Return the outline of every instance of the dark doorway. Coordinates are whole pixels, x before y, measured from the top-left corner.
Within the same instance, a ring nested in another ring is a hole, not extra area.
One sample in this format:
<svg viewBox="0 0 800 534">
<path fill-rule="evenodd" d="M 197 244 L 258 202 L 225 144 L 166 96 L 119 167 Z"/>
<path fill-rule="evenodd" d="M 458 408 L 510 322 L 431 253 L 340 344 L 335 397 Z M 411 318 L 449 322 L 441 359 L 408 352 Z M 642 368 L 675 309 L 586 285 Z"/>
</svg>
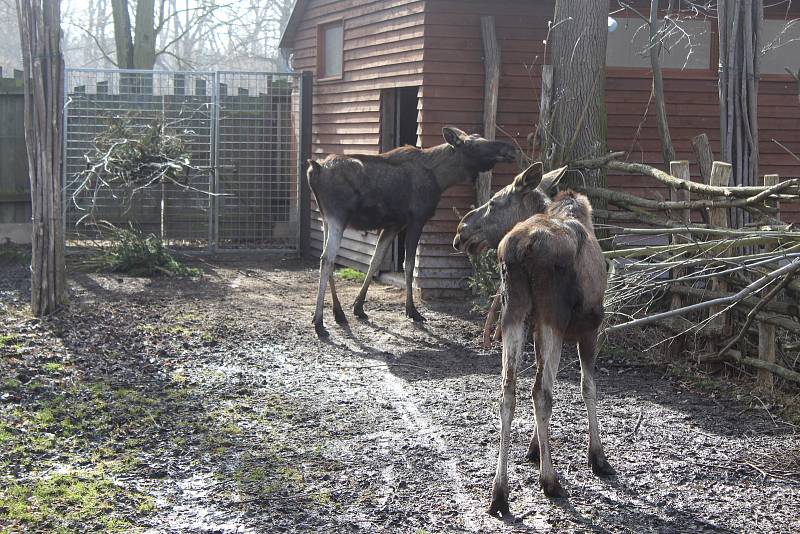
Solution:
<svg viewBox="0 0 800 534">
<path fill-rule="evenodd" d="M 382 90 L 381 98 L 381 152 L 405 145 L 417 146 L 417 128 L 418 86 Z M 392 249 L 389 269 L 398 272 L 402 271 L 405 253 L 405 231 L 402 231 L 395 240 Z"/>
</svg>

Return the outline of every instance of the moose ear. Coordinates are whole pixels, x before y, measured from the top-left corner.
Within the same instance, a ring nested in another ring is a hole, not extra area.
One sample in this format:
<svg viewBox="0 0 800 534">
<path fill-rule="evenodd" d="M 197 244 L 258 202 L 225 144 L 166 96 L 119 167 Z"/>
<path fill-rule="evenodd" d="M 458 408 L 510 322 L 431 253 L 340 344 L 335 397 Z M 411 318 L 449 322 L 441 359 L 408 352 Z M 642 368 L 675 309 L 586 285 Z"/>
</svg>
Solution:
<svg viewBox="0 0 800 534">
<path fill-rule="evenodd" d="M 568 167 L 569 166 L 564 166 L 560 168 L 552 171 L 551 171 L 544 175 L 538 187 L 543 192 L 547 193 L 555 187 L 564 176 Z"/>
<path fill-rule="evenodd" d="M 515 177 L 513 184 L 513 189 L 516 191 L 520 191 L 526 189 L 532 189 L 537 187 L 542 179 L 543 167 L 542 162 L 535 162 Z"/>
<path fill-rule="evenodd" d="M 460 145 L 463 143 L 463 139 L 467 137 L 467 134 L 461 130 L 455 127 L 445 126 L 442 130 L 443 137 L 448 144 L 455 147 Z"/>
</svg>

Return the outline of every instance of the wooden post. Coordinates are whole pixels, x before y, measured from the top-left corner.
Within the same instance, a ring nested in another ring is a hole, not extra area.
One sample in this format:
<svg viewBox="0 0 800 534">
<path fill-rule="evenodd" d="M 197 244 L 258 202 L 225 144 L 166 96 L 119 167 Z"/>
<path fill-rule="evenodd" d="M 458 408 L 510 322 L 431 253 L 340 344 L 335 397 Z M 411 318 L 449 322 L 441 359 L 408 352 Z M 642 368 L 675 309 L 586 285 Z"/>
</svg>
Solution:
<svg viewBox="0 0 800 534">
<path fill-rule="evenodd" d="M 758 324 L 759 339 L 758 344 L 758 356 L 760 360 L 774 364 L 776 360 L 776 328 L 774 324 L 770 324 L 760 321 Z M 774 383 L 772 372 L 766 369 L 759 368 L 757 372 L 756 385 L 767 390 L 772 390 Z M 775 174 L 763 176 L 763 186 L 772 186 L 778 184 L 780 180 L 779 175 Z M 777 201 L 766 203 L 779 209 L 779 203 Z M 766 250 L 771 250 L 776 247 L 768 245 Z M 775 214 L 775 218 L 780 218 L 780 214 Z M 777 264 L 773 267 L 777 268 Z"/>
<path fill-rule="evenodd" d="M 300 118 L 299 161 L 300 174 L 298 178 L 300 185 L 299 206 L 298 210 L 300 230 L 299 235 L 299 251 L 302 258 L 310 254 L 310 190 L 306 176 L 308 165 L 308 161 L 312 156 L 312 118 L 313 96 L 313 74 L 309 71 L 305 71 L 301 74 L 299 95 L 300 101 Z"/>
<path fill-rule="evenodd" d="M 551 169 L 552 167 L 555 150 L 551 150 L 552 141 L 551 137 L 551 133 L 553 77 L 553 66 L 547 64 L 542 66 L 542 85 L 540 105 L 538 131 L 540 140 L 540 159 L 544 162 L 547 169 Z"/>
<path fill-rule="evenodd" d="M 24 66 L 25 108 L 25 132 L 31 189 L 32 220 L 31 309 L 34 315 L 43 316 L 54 312 L 66 301 L 65 250 L 61 187 L 62 137 L 64 98 L 64 64 L 61 49 L 61 20 L 60 1 L 20 0 L 17 4 Z"/>
<path fill-rule="evenodd" d="M 703 183 L 709 184 L 714 157 L 710 147 L 709 139 L 707 133 L 702 133 L 692 139 L 692 143 L 697 159 Z M 699 210 L 704 224 L 709 224 L 709 217 L 707 209 Z"/>
<path fill-rule="evenodd" d="M 732 172 L 732 166 L 728 163 L 718 161 L 714 161 L 712 167 L 709 184 L 713 186 L 728 186 Z M 726 208 L 714 208 L 709 211 L 709 220 L 711 225 L 720 228 L 729 228 L 729 210 Z M 720 328 L 724 337 L 731 336 L 731 329 L 727 322 L 727 314 L 723 314 L 710 322 L 709 326 L 713 328 Z M 711 284 L 711 290 L 723 293 L 727 292 L 727 285 L 722 279 L 714 278 Z M 712 340 L 708 347 L 711 352 L 716 352 L 720 349 L 719 344 Z M 720 307 L 712 307 L 709 312 L 712 316 L 720 311 Z M 718 255 L 724 255 L 723 252 Z"/>
<path fill-rule="evenodd" d="M 670 162 L 670 174 L 678 179 L 689 181 L 690 175 L 689 162 L 684 160 Z M 684 189 L 678 190 L 670 186 L 670 200 L 675 201 L 690 201 L 690 192 Z M 671 217 L 675 221 L 688 225 L 690 221 L 690 209 L 675 210 Z M 683 306 L 683 296 L 673 293 L 672 296 L 671 309 L 679 308 Z M 674 234 L 671 239 L 672 244 L 688 242 L 688 235 Z M 675 268 L 672 274 L 673 278 L 677 278 L 685 274 L 685 268 Z"/>
<path fill-rule="evenodd" d="M 499 88 L 501 59 L 500 54 L 500 48 L 496 37 L 494 17 L 485 15 L 481 20 L 481 26 L 484 56 L 485 74 L 484 106 L 483 113 L 483 129 L 484 137 L 489 140 L 495 140 L 496 118 Z M 476 196 L 478 205 L 482 205 L 491 198 L 491 191 L 492 171 L 480 172 L 476 185 Z"/>
</svg>

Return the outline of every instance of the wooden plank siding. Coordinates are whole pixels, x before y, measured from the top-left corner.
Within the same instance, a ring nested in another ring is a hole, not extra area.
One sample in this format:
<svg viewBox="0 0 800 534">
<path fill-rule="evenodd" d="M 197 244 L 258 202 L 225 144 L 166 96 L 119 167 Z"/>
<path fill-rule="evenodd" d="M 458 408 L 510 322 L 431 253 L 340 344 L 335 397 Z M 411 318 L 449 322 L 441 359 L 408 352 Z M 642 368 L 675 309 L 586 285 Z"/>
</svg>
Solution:
<svg viewBox="0 0 800 534">
<path fill-rule="evenodd" d="M 305 3 L 304 12 L 295 31 L 293 46 L 293 68 L 298 71 L 307 70 L 316 71 L 317 47 L 317 26 L 337 21 L 344 21 L 343 75 L 340 80 L 315 80 L 314 89 L 312 131 L 312 155 L 318 160 L 329 154 L 378 153 L 380 144 L 380 97 L 382 89 L 422 85 L 423 29 L 425 2 L 421 0 L 311 0 Z M 347 230 L 339 254 L 339 264 L 366 270 L 377 239 L 376 233 Z M 322 253 L 322 227 L 320 215 L 312 198 L 310 245 L 313 254 Z"/>
<path fill-rule="evenodd" d="M 422 144 L 428 146 L 441 143 L 441 126 L 452 124 L 468 131 L 482 133 L 484 90 L 484 71 L 480 24 L 480 16 L 493 15 L 502 62 L 499 90 L 496 138 L 525 147 L 527 136 L 536 125 L 544 38 L 547 32 L 547 20 L 553 11 L 552 2 L 433 0 L 428 2 L 426 11 L 424 69 L 419 118 Z M 419 260 L 415 275 L 415 282 L 423 298 L 462 296 L 472 269 L 466 257 L 455 253 L 452 242 L 459 217 L 455 210 L 465 214 L 475 202 L 474 186 L 456 185 L 445 193 L 435 215 L 425 228 L 420 243 Z M 516 164 L 503 164 L 496 167 L 493 176 L 493 190 L 510 183 L 518 170 Z"/>
<path fill-rule="evenodd" d="M 420 84 L 418 108 L 418 135 L 422 147 L 442 143 L 441 127 L 450 124 L 469 131 L 481 132 L 484 82 L 480 17 L 493 14 L 502 58 L 496 137 L 524 147 L 538 120 L 540 77 L 548 21 L 553 17 L 553 0 L 444 0 L 402 1 L 309 0 L 294 39 L 294 69 L 315 70 L 316 25 L 343 19 L 345 27 L 343 80 L 315 83 L 314 101 L 313 152 L 317 158 L 329 153 L 377 153 L 380 139 L 380 89 Z M 689 159 L 694 177 L 699 177 L 690 139 L 703 132 L 708 133 L 715 156 L 719 157 L 719 114 L 715 23 L 712 19 L 710 69 L 701 70 L 664 70 L 667 113 L 678 159 Z M 423 298 L 462 295 L 472 268 L 464 257 L 454 253 L 451 244 L 459 217 L 454 210 L 465 213 L 475 201 L 474 186 L 466 184 L 453 187 L 445 194 L 432 220 L 426 225 L 419 245 L 415 284 Z M 608 142 L 609 150 L 631 150 L 630 160 L 662 166 L 655 116 L 649 103 L 652 82 L 649 69 L 610 68 L 607 72 Z M 775 173 L 786 179 L 800 175 L 797 161 L 772 142 L 773 137 L 800 153 L 800 110 L 795 83 L 786 75 L 763 74 L 759 88 L 761 174 Z M 646 177 L 612 174 L 608 179 L 610 187 L 650 198 L 668 196 L 666 188 Z M 341 263 L 365 269 L 375 235 L 349 231 Z M 495 190 L 509 183 L 518 169 L 512 163 L 496 167 L 492 183 Z M 792 6 L 787 14 L 785 8 L 767 10 L 767 18 L 799 18 L 800 6 Z M 786 204 L 781 213 L 789 220 L 800 220 L 800 210 Z M 320 250 L 321 230 L 318 223 L 312 224 L 312 248 Z M 636 0 L 633 4 L 646 9 L 650 1 Z M 618 7 L 616 0 L 610 1 L 610 11 Z"/>
</svg>

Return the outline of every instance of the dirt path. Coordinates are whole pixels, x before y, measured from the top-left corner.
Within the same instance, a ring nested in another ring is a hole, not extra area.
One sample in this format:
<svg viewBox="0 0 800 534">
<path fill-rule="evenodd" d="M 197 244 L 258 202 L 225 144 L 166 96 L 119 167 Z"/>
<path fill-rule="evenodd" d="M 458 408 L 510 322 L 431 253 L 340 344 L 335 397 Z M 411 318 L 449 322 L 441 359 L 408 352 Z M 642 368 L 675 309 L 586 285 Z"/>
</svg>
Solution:
<svg viewBox="0 0 800 534">
<path fill-rule="evenodd" d="M 59 388 L 78 388 L 64 397 L 68 412 L 87 390 L 107 400 L 124 398 L 136 410 L 111 414 L 112 423 L 102 434 L 94 427 L 74 431 L 58 464 L 80 465 L 91 474 L 98 471 L 97 447 L 107 447 L 113 482 L 134 492 L 125 498 L 115 497 L 113 514 L 139 507 L 127 516 L 131 524 L 152 532 L 531 532 L 548 531 L 651 532 L 797 532 L 800 528 L 800 482 L 772 477 L 764 459 L 800 448 L 794 427 L 726 396 L 694 393 L 636 355 L 617 348 L 601 353 L 598 372 L 599 412 L 607 454 L 620 475 L 610 481 L 597 480 L 585 465 L 586 423 L 574 353 L 565 354 L 556 388 L 552 435 L 555 465 L 570 496 L 565 502 L 548 501 L 538 489 L 536 467 L 522 462 L 532 426 L 531 369 L 522 374 L 510 466 L 513 520 L 501 521 L 484 514 L 495 464 L 498 434 L 499 350 L 479 349 L 479 318 L 464 305 L 421 307 L 429 322 L 418 327 L 402 315 L 402 291 L 375 284 L 366 306 L 370 321 L 351 320 L 349 330 L 337 326 L 326 309 L 330 341 L 317 340 L 310 325 L 316 276 L 311 264 L 286 261 L 239 261 L 210 259 L 203 280 L 146 280 L 74 274 L 72 308 L 28 335 L 19 312 L 26 279 L 17 269 L 0 288 L 9 316 L 3 327 L 23 338 L 0 370 L 18 377 L 16 386 L 3 385 L 8 403 L 1 419 L 14 440 L 27 412 L 37 422 Z M 53 472 L 53 459 L 28 447 L 31 459 L 2 482 Z M 352 302 L 358 286 L 344 282 L 338 284 L 344 302 Z M 48 383 L 41 378 L 49 361 L 64 366 Z M 30 425 L 27 431 L 59 435 L 64 431 Z M 98 417 L 112 410 L 107 403 L 87 412 Z M 31 389 L 32 376 L 50 389 Z M 11 532 L 27 524 L 19 520 L 9 523 Z"/>
</svg>

